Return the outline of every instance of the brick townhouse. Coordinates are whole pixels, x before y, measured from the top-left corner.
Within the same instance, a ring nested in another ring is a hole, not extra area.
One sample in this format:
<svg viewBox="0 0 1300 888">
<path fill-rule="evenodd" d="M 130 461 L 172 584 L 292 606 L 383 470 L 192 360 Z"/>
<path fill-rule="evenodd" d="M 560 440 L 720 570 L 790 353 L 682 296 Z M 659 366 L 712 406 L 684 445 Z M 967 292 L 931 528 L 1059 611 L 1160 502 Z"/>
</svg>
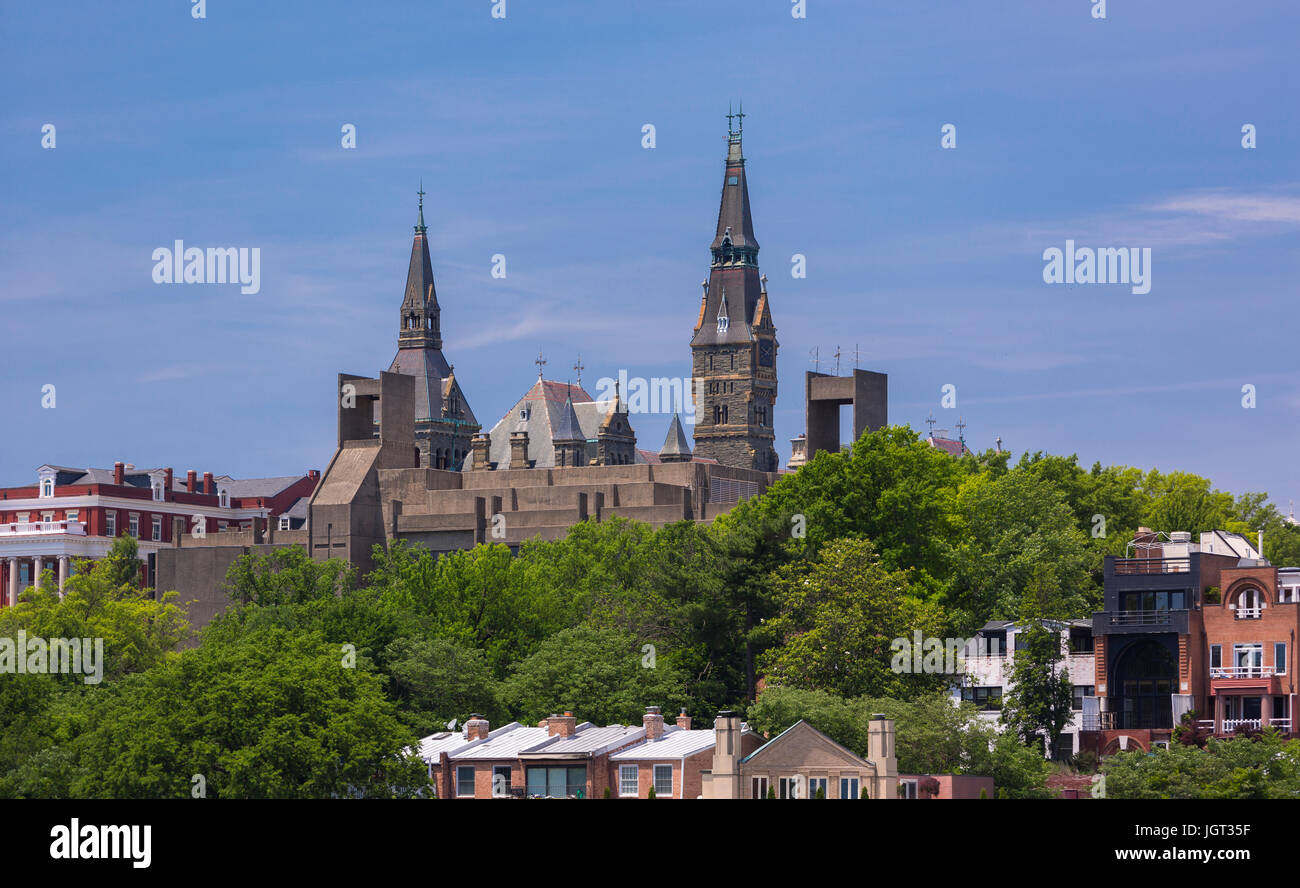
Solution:
<svg viewBox="0 0 1300 888">
<path fill-rule="evenodd" d="M 1200 726 L 1222 736 L 1240 729 L 1273 726 L 1294 737 L 1293 711 L 1296 704 L 1297 634 L 1300 629 L 1300 568 L 1272 566 L 1261 554 L 1262 542 L 1255 545 L 1239 534 L 1217 531 L 1202 533 L 1195 544 L 1187 532 L 1159 533 L 1141 527 L 1124 557 L 1105 558 L 1104 610 L 1094 616 L 1096 696 L 1086 702 L 1080 746 L 1103 754 L 1168 744 L 1185 713 L 1194 713 Z"/>
<path fill-rule="evenodd" d="M 869 759 L 860 757 L 801 720 L 769 740 L 751 731 L 734 712 L 720 712 L 712 729 L 693 729 L 685 711 L 667 725 L 658 707 L 648 707 L 640 726 L 613 725 L 604 727 L 578 722 L 571 712 L 549 717 L 533 727 L 513 722 L 493 730 L 483 717 L 475 715 L 459 730 L 424 737 L 419 747 L 440 798 L 648 798 L 652 788 L 657 798 L 944 798 L 979 797 L 981 789 L 991 798 L 994 790 L 991 778 L 907 775 L 900 781 L 896 763 L 894 722 L 880 715 L 871 718 L 869 732 Z"/>
</svg>

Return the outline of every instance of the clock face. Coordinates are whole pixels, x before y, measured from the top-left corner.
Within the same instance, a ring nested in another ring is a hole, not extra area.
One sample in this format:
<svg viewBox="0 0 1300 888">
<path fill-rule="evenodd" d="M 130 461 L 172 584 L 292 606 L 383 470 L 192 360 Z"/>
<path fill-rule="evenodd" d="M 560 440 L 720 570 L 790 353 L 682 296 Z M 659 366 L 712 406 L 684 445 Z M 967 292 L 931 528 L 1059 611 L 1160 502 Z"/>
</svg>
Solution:
<svg viewBox="0 0 1300 888">
<path fill-rule="evenodd" d="M 759 341 L 759 362 L 760 366 L 773 366 L 774 362 L 774 346 L 772 341 L 768 339 L 764 339 Z"/>
</svg>

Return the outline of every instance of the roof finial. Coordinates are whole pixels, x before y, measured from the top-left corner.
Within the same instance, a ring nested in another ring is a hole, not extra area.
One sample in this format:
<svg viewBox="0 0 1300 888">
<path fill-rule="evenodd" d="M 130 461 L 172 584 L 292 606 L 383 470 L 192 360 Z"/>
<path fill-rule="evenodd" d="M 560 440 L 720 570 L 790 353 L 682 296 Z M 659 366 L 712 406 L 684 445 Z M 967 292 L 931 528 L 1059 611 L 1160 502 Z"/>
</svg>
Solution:
<svg viewBox="0 0 1300 888">
<path fill-rule="evenodd" d="M 417 192 L 419 200 L 419 209 L 418 220 L 414 230 L 418 234 L 425 234 L 427 229 L 423 217 L 423 197 L 425 194 L 422 187 L 422 179 L 421 177 L 419 191 Z"/>
<path fill-rule="evenodd" d="M 543 378 L 543 367 L 547 362 L 543 355 L 542 351 L 539 348 L 539 353 L 537 358 L 534 362 L 538 367 L 538 378 L 540 382 Z"/>
</svg>

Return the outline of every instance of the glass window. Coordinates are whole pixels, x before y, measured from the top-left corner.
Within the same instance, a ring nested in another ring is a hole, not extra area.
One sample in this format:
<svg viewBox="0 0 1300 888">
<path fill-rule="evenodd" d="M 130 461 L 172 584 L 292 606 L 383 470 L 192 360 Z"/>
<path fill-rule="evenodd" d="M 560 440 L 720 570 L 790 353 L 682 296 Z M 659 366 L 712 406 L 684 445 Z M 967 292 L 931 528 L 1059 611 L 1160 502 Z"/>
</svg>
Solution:
<svg viewBox="0 0 1300 888">
<path fill-rule="evenodd" d="M 1210 664 L 1211 668 L 1222 668 L 1222 646 L 1219 644 L 1214 644 L 1210 646 Z"/>
<path fill-rule="evenodd" d="M 962 701 L 972 703 L 982 710 L 996 710 L 1001 708 L 1002 686 L 975 686 L 962 688 Z"/>
<path fill-rule="evenodd" d="M 1284 642 L 1274 643 L 1274 661 L 1275 673 L 1279 675 L 1285 675 L 1287 670 L 1286 664 L 1287 658 L 1287 644 Z"/>
<path fill-rule="evenodd" d="M 828 778 L 810 778 L 809 783 L 809 798 L 816 799 L 820 791 L 820 797 L 824 799 L 828 797 Z"/>
<path fill-rule="evenodd" d="M 139 517 L 136 513 L 129 516 L 129 526 L 128 531 L 130 536 L 137 538 L 139 537 Z"/>
<path fill-rule="evenodd" d="M 110 510 L 105 513 L 105 536 L 112 537 L 116 537 L 116 522 L 117 514 L 115 510 Z"/>
<path fill-rule="evenodd" d="M 511 768 L 508 766 L 494 766 L 493 771 L 492 794 L 494 798 L 508 798 L 511 794 Z"/>
<path fill-rule="evenodd" d="M 162 537 L 162 517 L 154 515 L 152 519 L 151 537 L 153 541 L 161 541 Z"/>
<path fill-rule="evenodd" d="M 840 780 L 840 799 L 860 799 L 859 778 L 855 777 L 851 778 L 843 777 Z"/>
<path fill-rule="evenodd" d="M 899 792 L 900 798 L 909 799 L 917 799 L 917 790 L 918 784 L 916 780 L 904 780 L 899 782 Z"/>
<path fill-rule="evenodd" d="M 638 766 L 634 764 L 625 764 L 619 766 L 619 795 L 626 797 L 636 797 L 639 793 Z"/>
<path fill-rule="evenodd" d="M 68 510 L 65 516 L 65 520 L 71 522 L 79 522 L 79 510 Z"/>
<path fill-rule="evenodd" d="M 460 797 L 473 797 L 475 790 L 474 782 L 475 770 L 474 766 L 459 766 L 457 769 L 457 779 L 456 794 Z"/>
<path fill-rule="evenodd" d="M 659 796 L 671 797 L 673 791 L 672 774 L 672 766 L 656 764 L 654 767 L 654 783 L 656 795 Z"/>
<path fill-rule="evenodd" d="M 1072 708 L 1075 710 L 1083 710 L 1083 698 L 1095 696 L 1095 690 L 1094 686 L 1075 685 L 1072 689 Z"/>
</svg>

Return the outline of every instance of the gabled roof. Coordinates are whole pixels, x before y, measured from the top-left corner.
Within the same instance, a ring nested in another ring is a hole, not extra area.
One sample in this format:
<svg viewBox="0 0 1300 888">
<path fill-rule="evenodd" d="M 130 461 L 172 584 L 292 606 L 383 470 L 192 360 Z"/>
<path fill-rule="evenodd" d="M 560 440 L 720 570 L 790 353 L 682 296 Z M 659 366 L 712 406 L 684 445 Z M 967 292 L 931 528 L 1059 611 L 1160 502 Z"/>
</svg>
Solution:
<svg viewBox="0 0 1300 888">
<path fill-rule="evenodd" d="M 806 733 L 810 732 L 834 752 L 844 758 L 860 764 L 864 767 L 875 767 L 872 764 L 818 730 L 804 720 L 800 719 L 784 731 L 771 739 L 747 756 L 742 759 L 742 763 L 748 763 L 779 745 L 785 739 L 797 733 Z"/>
</svg>

